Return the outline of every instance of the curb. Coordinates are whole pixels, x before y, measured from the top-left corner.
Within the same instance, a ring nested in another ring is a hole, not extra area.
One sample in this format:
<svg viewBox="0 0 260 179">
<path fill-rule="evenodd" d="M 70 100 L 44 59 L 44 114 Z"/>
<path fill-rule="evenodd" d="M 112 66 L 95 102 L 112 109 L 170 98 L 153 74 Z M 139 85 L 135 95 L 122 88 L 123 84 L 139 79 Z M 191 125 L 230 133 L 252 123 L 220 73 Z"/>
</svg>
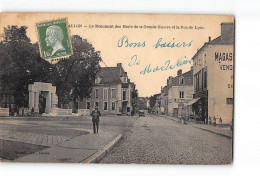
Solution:
<svg viewBox="0 0 260 179">
<path fill-rule="evenodd" d="M 230 136 L 216 131 L 207 129 L 201 127 L 190 125 L 191 126 L 195 128 L 196 128 L 206 131 L 213 133 L 217 135 L 218 135 L 231 139 L 233 138 Z"/>
<path fill-rule="evenodd" d="M 209 132 L 213 133 L 217 135 L 222 136 L 227 138 L 232 139 L 232 136 L 227 135 L 213 130 L 207 129 L 206 129 L 202 127 L 195 126 L 191 124 L 188 124 L 188 125 L 193 127 L 199 129 Z M 164 118 L 172 120 L 177 122 L 179 121 L 166 116 L 162 116 L 160 117 L 164 117 Z"/>
<path fill-rule="evenodd" d="M 122 134 L 119 134 L 117 137 L 107 144 L 104 148 L 99 150 L 98 152 L 94 154 L 90 157 L 80 162 L 81 163 L 95 163 L 99 161 L 114 147 L 120 140 L 122 136 Z"/>
</svg>

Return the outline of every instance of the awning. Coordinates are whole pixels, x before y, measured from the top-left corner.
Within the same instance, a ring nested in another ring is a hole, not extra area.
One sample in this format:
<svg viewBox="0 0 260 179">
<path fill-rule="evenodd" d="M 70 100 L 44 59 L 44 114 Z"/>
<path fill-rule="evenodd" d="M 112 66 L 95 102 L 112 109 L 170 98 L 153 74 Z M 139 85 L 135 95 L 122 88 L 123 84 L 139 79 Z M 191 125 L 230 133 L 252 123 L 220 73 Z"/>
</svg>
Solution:
<svg viewBox="0 0 260 179">
<path fill-rule="evenodd" d="M 197 102 L 200 98 L 195 98 L 197 99 L 193 99 L 186 104 L 186 106 L 191 105 Z"/>
</svg>

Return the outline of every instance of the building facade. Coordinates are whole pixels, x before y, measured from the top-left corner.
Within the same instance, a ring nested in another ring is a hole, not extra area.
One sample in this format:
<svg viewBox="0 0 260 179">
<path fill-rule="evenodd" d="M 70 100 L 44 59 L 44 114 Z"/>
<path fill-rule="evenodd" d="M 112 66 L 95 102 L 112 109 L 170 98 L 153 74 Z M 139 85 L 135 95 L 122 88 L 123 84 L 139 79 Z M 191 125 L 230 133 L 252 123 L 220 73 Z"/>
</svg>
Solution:
<svg viewBox="0 0 260 179">
<path fill-rule="evenodd" d="M 221 23 L 221 34 L 222 35 L 211 41 L 211 39 L 201 47 L 192 59 L 194 68 L 193 72 L 194 88 L 193 103 L 189 105 L 191 105 L 194 112 L 197 118 L 202 121 L 205 121 L 205 123 L 210 123 L 213 118 L 217 120 L 216 122 L 227 124 L 231 124 L 233 120 L 233 74 L 234 46 L 233 48 L 234 40 L 234 23 Z"/>
<path fill-rule="evenodd" d="M 160 99 L 161 102 L 159 103 L 161 103 L 160 108 L 160 114 L 167 115 L 168 113 L 168 86 L 165 86 L 161 88 Z"/>
<path fill-rule="evenodd" d="M 97 79 L 96 77 L 95 83 L 92 88 L 92 93 L 90 98 L 84 100 L 79 104 L 79 109 L 86 109 L 90 111 L 94 110 L 95 107 L 98 107 L 99 111 L 104 115 L 114 114 L 115 115 L 130 115 L 131 111 L 133 110 L 132 95 L 133 90 L 135 90 L 135 84 L 131 82 L 123 68 L 121 63 L 118 63 L 116 67 L 105 67 L 101 68 L 101 71 L 97 75 Z"/>
<path fill-rule="evenodd" d="M 187 116 L 191 113 L 191 108 L 187 107 L 187 103 L 193 99 L 193 68 L 191 68 L 191 70 L 187 72 L 183 73 L 182 74 L 182 70 L 178 70 L 177 75 L 176 77 L 170 77 L 168 80 L 169 87 L 168 94 L 168 115 L 175 116 L 173 117 L 185 118 L 186 120 Z"/>
</svg>

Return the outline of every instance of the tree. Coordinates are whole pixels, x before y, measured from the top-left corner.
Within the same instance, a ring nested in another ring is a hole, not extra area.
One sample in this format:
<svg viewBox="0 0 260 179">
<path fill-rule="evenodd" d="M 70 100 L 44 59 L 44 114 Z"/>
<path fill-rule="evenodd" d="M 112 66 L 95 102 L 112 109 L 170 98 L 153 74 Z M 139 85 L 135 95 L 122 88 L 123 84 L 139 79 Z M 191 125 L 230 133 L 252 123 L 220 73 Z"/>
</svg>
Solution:
<svg viewBox="0 0 260 179">
<path fill-rule="evenodd" d="M 100 68 L 99 63 L 101 60 L 100 53 L 95 51 L 92 45 L 77 35 L 72 37 L 73 54 L 70 58 L 61 60 L 58 64 L 52 65 L 40 57 L 39 48 L 38 44 L 32 44 L 26 33 L 27 27 L 23 26 L 19 27 L 15 26 L 9 26 L 4 29 L 3 41 L 0 44 L 0 86 L 13 92 L 16 106 L 19 107 L 23 106 L 28 107 L 28 85 L 37 82 L 47 82 L 51 83 L 57 87 L 56 94 L 57 92 L 59 105 L 61 106 L 71 101 L 75 101 L 78 99 L 82 99 L 90 96 L 92 90 L 91 88 L 94 82 L 97 73 Z"/>
<path fill-rule="evenodd" d="M 37 44 L 32 44 L 26 34 L 27 27 L 23 26 L 19 28 L 16 26 L 9 26 L 4 29 L 4 33 L 3 40 L 1 43 L 5 52 L 1 51 L 0 58 L 1 65 L 0 69 L 1 77 L 0 75 L 1 84 L 3 88 L 13 92 L 15 103 L 17 107 L 28 106 L 28 85 L 36 81 L 48 82 L 48 80 L 50 67 L 51 65 L 43 59 L 40 56 Z"/>
<path fill-rule="evenodd" d="M 155 106 L 156 102 L 157 95 L 154 95 L 150 97 L 149 100 L 149 104 L 151 108 L 151 109 Z"/>
<path fill-rule="evenodd" d="M 54 66 L 53 72 L 54 76 L 53 82 L 57 89 L 57 93 L 59 101 L 59 106 L 62 106 L 66 104 L 71 101 L 77 102 L 75 101 L 86 97 L 90 97 L 92 90 L 92 86 L 94 82 L 96 75 L 100 68 L 99 63 L 101 61 L 100 52 L 96 52 L 92 45 L 84 39 L 77 35 L 73 36 L 72 37 L 73 54 L 70 58 L 62 60 Z"/>
</svg>

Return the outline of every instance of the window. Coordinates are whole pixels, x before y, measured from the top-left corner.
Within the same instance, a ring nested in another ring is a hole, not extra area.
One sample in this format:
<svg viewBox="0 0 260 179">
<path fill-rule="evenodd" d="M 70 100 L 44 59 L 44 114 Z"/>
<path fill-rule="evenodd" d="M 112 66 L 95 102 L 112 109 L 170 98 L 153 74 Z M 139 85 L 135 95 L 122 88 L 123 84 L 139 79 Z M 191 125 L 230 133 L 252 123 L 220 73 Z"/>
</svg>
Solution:
<svg viewBox="0 0 260 179">
<path fill-rule="evenodd" d="M 204 71 L 204 88 L 207 88 L 207 71 Z"/>
<path fill-rule="evenodd" d="M 112 102 L 111 105 L 111 110 L 115 110 L 115 102 Z"/>
<path fill-rule="evenodd" d="M 97 100 L 98 96 L 98 89 L 95 89 L 95 97 Z"/>
<path fill-rule="evenodd" d="M 105 112 L 108 108 L 108 102 L 104 102 L 104 110 Z"/>
<path fill-rule="evenodd" d="M 201 87 L 200 85 L 201 75 L 201 71 L 199 71 L 195 76 L 195 83 L 196 81 L 195 85 L 196 89 L 195 87 L 196 91 L 200 91 Z"/>
<path fill-rule="evenodd" d="M 111 98 L 115 99 L 116 97 L 116 90 L 115 89 L 111 89 Z"/>
<path fill-rule="evenodd" d="M 233 98 L 226 98 L 226 104 L 233 104 Z"/>
<path fill-rule="evenodd" d="M 95 102 L 95 107 L 99 108 L 97 107 L 99 106 L 98 102 Z"/>
<path fill-rule="evenodd" d="M 87 102 L 86 105 L 86 109 L 90 109 L 90 102 Z"/>
<path fill-rule="evenodd" d="M 184 84 L 184 79 L 181 77 L 179 81 L 179 84 Z"/>
<path fill-rule="evenodd" d="M 201 71 L 199 71 L 198 76 L 198 91 L 202 90 L 201 89 L 201 83 L 200 85 L 201 79 Z"/>
<path fill-rule="evenodd" d="M 105 88 L 103 90 L 103 99 L 106 100 L 108 99 L 108 90 L 109 89 Z"/>
<path fill-rule="evenodd" d="M 123 100 L 126 100 L 126 91 L 123 91 Z"/>
<path fill-rule="evenodd" d="M 124 77 L 124 83 L 128 82 L 127 81 L 127 77 Z"/>
<path fill-rule="evenodd" d="M 184 91 L 180 91 L 179 94 L 179 98 L 184 98 Z"/>
</svg>

